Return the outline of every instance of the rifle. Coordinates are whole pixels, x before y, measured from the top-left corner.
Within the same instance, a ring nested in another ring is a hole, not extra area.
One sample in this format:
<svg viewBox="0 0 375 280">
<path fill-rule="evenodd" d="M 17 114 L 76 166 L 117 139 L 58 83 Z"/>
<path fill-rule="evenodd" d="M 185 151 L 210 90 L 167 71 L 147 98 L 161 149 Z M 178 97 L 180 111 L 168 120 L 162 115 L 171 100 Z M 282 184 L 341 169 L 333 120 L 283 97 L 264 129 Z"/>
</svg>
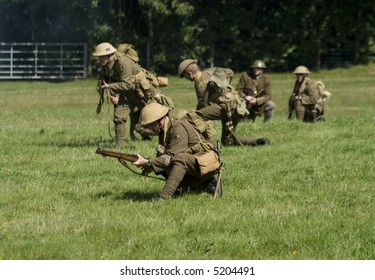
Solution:
<svg viewBox="0 0 375 280">
<path fill-rule="evenodd" d="M 101 71 L 102 71 L 101 68 L 97 71 L 99 72 L 99 76 L 97 84 L 97 89 L 99 96 L 99 101 L 97 107 L 96 112 L 98 115 L 101 111 L 102 106 L 104 102 L 104 94 L 105 90 L 103 88 L 102 90 L 103 78 Z"/>
<path fill-rule="evenodd" d="M 223 187 L 222 174 L 224 170 L 224 162 L 221 162 L 221 148 L 220 143 L 221 142 L 217 141 L 217 150 L 218 152 L 220 165 L 218 170 L 218 174 L 217 183 L 215 187 L 214 198 L 221 197 L 223 194 Z"/>
<path fill-rule="evenodd" d="M 122 165 L 133 173 L 139 175 L 146 177 L 157 179 L 165 181 L 165 179 L 160 177 L 150 176 L 148 176 L 153 170 L 149 167 L 144 166 L 142 172 L 139 172 L 133 169 L 129 166 L 127 162 L 133 162 L 137 161 L 139 157 L 138 156 L 137 154 L 130 154 L 118 152 L 107 150 L 103 150 L 99 148 L 97 148 L 96 153 L 101 155 L 105 157 L 109 156 L 107 157 L 117 158 L 118 160 Z"/>
<path fill-rule="evenodd" d="M 290 98 L 288 102 L 288 112 L 289 112 L 288 116 L 288 120 L 289 120 L 293 119 L 293 115 L 295 110 L 295 102 L 296 104 L 295 94 L 293 93 Z"/>
<path fill-rule="evenodd" d="M 103 82 L 107 82 L 104 77 L 102 73 L 102 68 L 99 68 L 98 70 L 99 76 L 97 84 L 97 89 L 99 96 L 99 101 L 96 109 L 96 113 L 98 114 L 101 112 L 102 106 L 104 103 L 105 96 L 106 90 L 102 88 Z M 108 105 L 108 132 L 111 139 L 114 140 L 113 134 L 112 134 L 111 130 L 111 126 L 110 115 L 111 115 L 109 103 L 109 97 L 107 93 L 106 97 Z"/>
</svg>

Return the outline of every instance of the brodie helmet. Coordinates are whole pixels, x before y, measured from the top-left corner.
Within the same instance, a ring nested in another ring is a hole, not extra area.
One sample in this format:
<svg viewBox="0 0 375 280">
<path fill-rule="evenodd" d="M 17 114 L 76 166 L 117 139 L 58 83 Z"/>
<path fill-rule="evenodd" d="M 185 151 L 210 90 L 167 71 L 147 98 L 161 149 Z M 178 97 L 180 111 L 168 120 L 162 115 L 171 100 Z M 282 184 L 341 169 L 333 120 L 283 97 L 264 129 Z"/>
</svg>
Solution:
<svg viewBox="0 0 375 280">
<path fill-rule="evenodd" d="M 301 66 L 296 67 L 293 73 L 294 74 L 309 74 L 310 72 L 308 68 L 304 66 L 301 65 Z"/>
<path fill-rule="evenodd" d="M 94 56 L 103 56 L 111 54 L 116 52 L 117 50 L 109 43 L 105 42 L 96 46 L 95 52 L 91 54 Z"/>
<path fill-rule="evenodd" d="M 251 66 L 251 68 L 265 68 L 263 69 L 267 68 L 266 63 L 265 65 L 264 61 L 260 60 L 255 60 Z"/>
<path fill-rule="evenodd" d="M 191 59 L 186 59 L 182 61 L 178 67 L 178 77 L 179 75 L 181 79 L 183 76 L 183 74 L 185 70 L 190 64 L 197 63 L 197 60 Z"/>
<path fill-rule="evenodd" d="M 158 103 L 148 103 L 142 110 L 140 115 L 141 121 L 141 126 L 145 126 L 154 122 L 160 119 L 166 115 L 169 111 L 169 108 L 162 105 Z"/>
</svg>

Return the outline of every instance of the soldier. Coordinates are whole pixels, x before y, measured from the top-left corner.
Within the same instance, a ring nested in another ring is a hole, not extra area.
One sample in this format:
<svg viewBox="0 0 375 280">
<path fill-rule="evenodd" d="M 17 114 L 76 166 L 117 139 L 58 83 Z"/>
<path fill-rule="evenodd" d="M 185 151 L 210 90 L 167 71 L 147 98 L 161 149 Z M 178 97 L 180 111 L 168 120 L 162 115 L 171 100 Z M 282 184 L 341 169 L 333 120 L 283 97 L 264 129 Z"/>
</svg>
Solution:
<svg viewBox="0 0 375 280">
<path fill-rule="evenodd" d="M 186 59 L 179 64 L 178 70 L 178 74 L 181 78 L 184 77 L 190 81 L 194 81 L 197 100 L 198 102 L 196 108 L 198 110 L 206 106 L 204 101 L 205 93 L 207 85 L 207 82 L 210 78 L 215 70 L 224 71 L 229 84 L 234 75 L 234 71 L 229 68 L 216 68 L 218 67 L 206 69 L 202 72 L 197 64 L 197 60 L 191 59 Z"/>
<path fill-rule="evenodd" d="M 254 122 L 257 116 L 265 115 L 263 121 L 266 122 L 270 120 L 272 116 L 273 112 L 276 108 L 275 103 L 271 101 L 272 97 L 271 90 L 271 83 L 269 78 L 265 76 L 263 72 L 267 68 L 265 64 L 262 60 L 255 60 L 251 66 L 251 70 L 242 74 L 236 88 L 240 93 L 251 97 L 247 103 L 247 109 L 249 110 L 249 114 L 248 118 Z"/>
<path fill-rule="evenodd" d="M 114 106 L 114 116 L 116 148 L 120 148 L 124 145 L 125 131 L 125 125 L 131 112 L 136 113 L 131 115 L 136 118 L 132 120 L 136 122 L 139 117 L 135 111 L 140 110 L 150 101 L 154 101 L 154 97 L 164 95 L 151 84 L 152 78 L 147 76 L 147 71 L 143 71 L 140 65 L 134 61 L 128 56 L 120 52 L 109 43 L 105 42 L 98 45 L 95 51 L 92 55 L 98 57 L 101 65 L 101 75 L 103 78 L 100 87 L 103 90 L 108 90 L 110 94 L 110 100 Z M 150 132 L 144 129 L 140 126 L 135 126 L 136 131 L 142 135 L 142 139 L 149 139 Z M 131 135 L 132 140 L 135 137 Z"/>
<path fill-rule="evenodd" d="M 207 120 L 221 120 L 222 126 L 222 133 L 221 140 L 224 145 L 249 145 L 253 146 L 269 144 L 269 140 L 265 138 L 239 137 L 235 136 L 235 130 L 237 125 L 241 119 L 248 115 L 248 110 L 246 109 L 245 98 L 251 98 L 244 95 L 240 96 L 238 92 L 229 84 L 233 74 L 233 70 L 222 68 L 217 68 L 201 71 L 197 64 L 197 60 L 188 59 L 181 62 L 178 68 L 178 73 L 181 78 L 185 78 L 194 82 L 197 95 L 199 101 L 200 109 L 196 111 L 198 115 Z"/>
<path fill-rule="evenodd" d="M 152 159 L 146 159 L 139 155 L 138 160 L 132 164 L 138 167 L 146 167 L 150 168 L 157 174 L 164 174 L 167 178 L 166 182 L 157 199 L 169 199 L 179 191 L 184 192 L 189 190 L 200 191 L 206 191 L 213 195 L 215 191 L 216 183 L 215 173 L 219 165 L 218 156 L 212 143 L 211 143 L 189 123 L 183 120 L 177 120 L 172 117 L 169 111 L 169 108 L 156 103 L 150 103 L 144 107 L 141 113 L 141 124 L 151 130 L 159 136 L 159 145 L 157 157 Z M 199 163 L 202 156 L 206 157 L 206 162 L 212 162 L 212 168 L 203 171 Z"/>
<path fill-rule="evenodd" d="M 319 94 L 318 87 L 317 83 L 309 78 L 308 75 L 310 72 L 307 67 L 303 66 L 297 66 L 293 73 L 296 77 L 296 79 L 293 91 L 289 99 L 289 114 L 288 118 L 291 119 L 295 111 L 296 119 L 306 122 L 314 122 L 317 116 L 316 105 L 320 99 Z"/>
</svg>

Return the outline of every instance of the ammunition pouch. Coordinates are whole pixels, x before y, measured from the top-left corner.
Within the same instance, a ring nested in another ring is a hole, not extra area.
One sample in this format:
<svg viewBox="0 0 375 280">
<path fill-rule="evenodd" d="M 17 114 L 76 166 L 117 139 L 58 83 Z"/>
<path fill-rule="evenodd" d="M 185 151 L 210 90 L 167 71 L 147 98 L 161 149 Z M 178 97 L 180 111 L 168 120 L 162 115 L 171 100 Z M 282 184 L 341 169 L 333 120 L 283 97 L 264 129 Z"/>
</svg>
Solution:
<svg viewBox="0 0 375 280">
<path fill-rule="evenodd" d="M 144 71 L 140 71 L 139 73 L 135 75 L 133 80 L 134 80 L 135 85 L 139 87 L 140 89 L 144 91 L 148 91 L 150 88 L 150 81 L 147 77 L 145 72 Z"/>
<path fill-rule="evenodd" d="M 242 100 L 237 102 L 237 106 L 236 109 L 238 114 L 242 116 L 245 116 L 249 115 L 249 112 L 247 108 L 246 101 L 247 100 L 242 99 Z"/>
<path fill-rule="evenodd" d="M 146 104 L 151 102 L 155 102 L 173 109 L 174 105 L 172 99 L 163 94 L 163 93 L 155 87 L 159 85 L 157 81 L 157 77 L 155 75 L 151 75 L 148 71 L 142 68 L 142 70 L 137 74 L 133 76 L 133 82 L 135 85 L 136 90 L 138 95 Z M 156 86 L 155 85 L 156 82 Z"/>
<path fill-rule="evenodd" d="M 167 77 L 157 77 L 158 85 L 158 87 L 166 87 L 168 85 L 169 81 Z"/>
<path fill-rule="evenodd" d="M 204 175 L 216 170 L 220 167 L 220 164 L 218 154 L 213 150 L 211 150 L 207 152 L 202 154 L 196 155 L 194 155 L 197 161 L 200 168 L 200 171 L 201 175 Z"/>
<path fill-rule="evenodd" d="M 196 154 L 202 152 L 208 152 L 212 150 L 215 150 L 215 148 L 213 144 L 209 142 L 202 142 L 202 141 L 192 146 L 185 150 L 185 153 L 192 154 Z"/>
<path fill-rule="evenodd" d="M 155 102 L 167 107 L 171 109 L 174 109 L 174 104 L 171 98 L 167 96 L 155 88 L 154 88 L 149 91 L 148 100 L 148 102 Z"/>
</svg>

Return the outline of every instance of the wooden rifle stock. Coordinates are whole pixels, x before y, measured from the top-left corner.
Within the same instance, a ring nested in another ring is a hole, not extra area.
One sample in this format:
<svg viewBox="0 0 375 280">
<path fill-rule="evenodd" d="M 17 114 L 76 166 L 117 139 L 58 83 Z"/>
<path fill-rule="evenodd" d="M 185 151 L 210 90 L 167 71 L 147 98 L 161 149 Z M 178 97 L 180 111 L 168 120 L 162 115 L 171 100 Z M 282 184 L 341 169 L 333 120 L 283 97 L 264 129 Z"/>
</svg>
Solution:
<svg viewBox="0 0 375 280">
<path fill-rule="evenodd" d="M 134 162 L 138 160 L 138 156 L 135 154 L 131 154 L 123 153 L 107 150 L 103 150 L 97 147 L 96 154 L 99 154 L 103 156 L 106 156 L 115 158 L 131 162 Z"/>
<path fill-rule="evenodd" d="M 122 165 L 133 173 L 139 175 L 146 177 L 157 179 L 164 181 L 165 181 L 165 178 L 162 178 L 153 176 L 149 176 L 148 174 L 153 171 L 151 167 L 144 166 L 142 172 L 138 172 L 132 169 L 127 163 L 128 162 L 134 162 L 138 160 L 138 155 L 134 154 L 130 154 L 118 152 L 107 150 L 103 150 L 99 148 L 97 148 L 96 153 L 106 157 L 108 156 L 109 157 L 116 158 Z"/>
<path fill-rule="evenodd" d="M 97 88 L 97 90 L 99 94 L 99 99 L 96 111 L 96 112 L 98 115 L 101 111 L 102 106 L 104 102 L 104 90 L 101 88 L 102 84 L 102 77 L 101 72 L 98 79 Z"/>
<path fill-rule="evenodd" d="M 295 96 L 296 95 L 292 94 L 288 102 L 288 120 L 289 120 L 293 119 L 293 115 L 295 110 L 295 102 L 296 104 Z"/>
</svg>

